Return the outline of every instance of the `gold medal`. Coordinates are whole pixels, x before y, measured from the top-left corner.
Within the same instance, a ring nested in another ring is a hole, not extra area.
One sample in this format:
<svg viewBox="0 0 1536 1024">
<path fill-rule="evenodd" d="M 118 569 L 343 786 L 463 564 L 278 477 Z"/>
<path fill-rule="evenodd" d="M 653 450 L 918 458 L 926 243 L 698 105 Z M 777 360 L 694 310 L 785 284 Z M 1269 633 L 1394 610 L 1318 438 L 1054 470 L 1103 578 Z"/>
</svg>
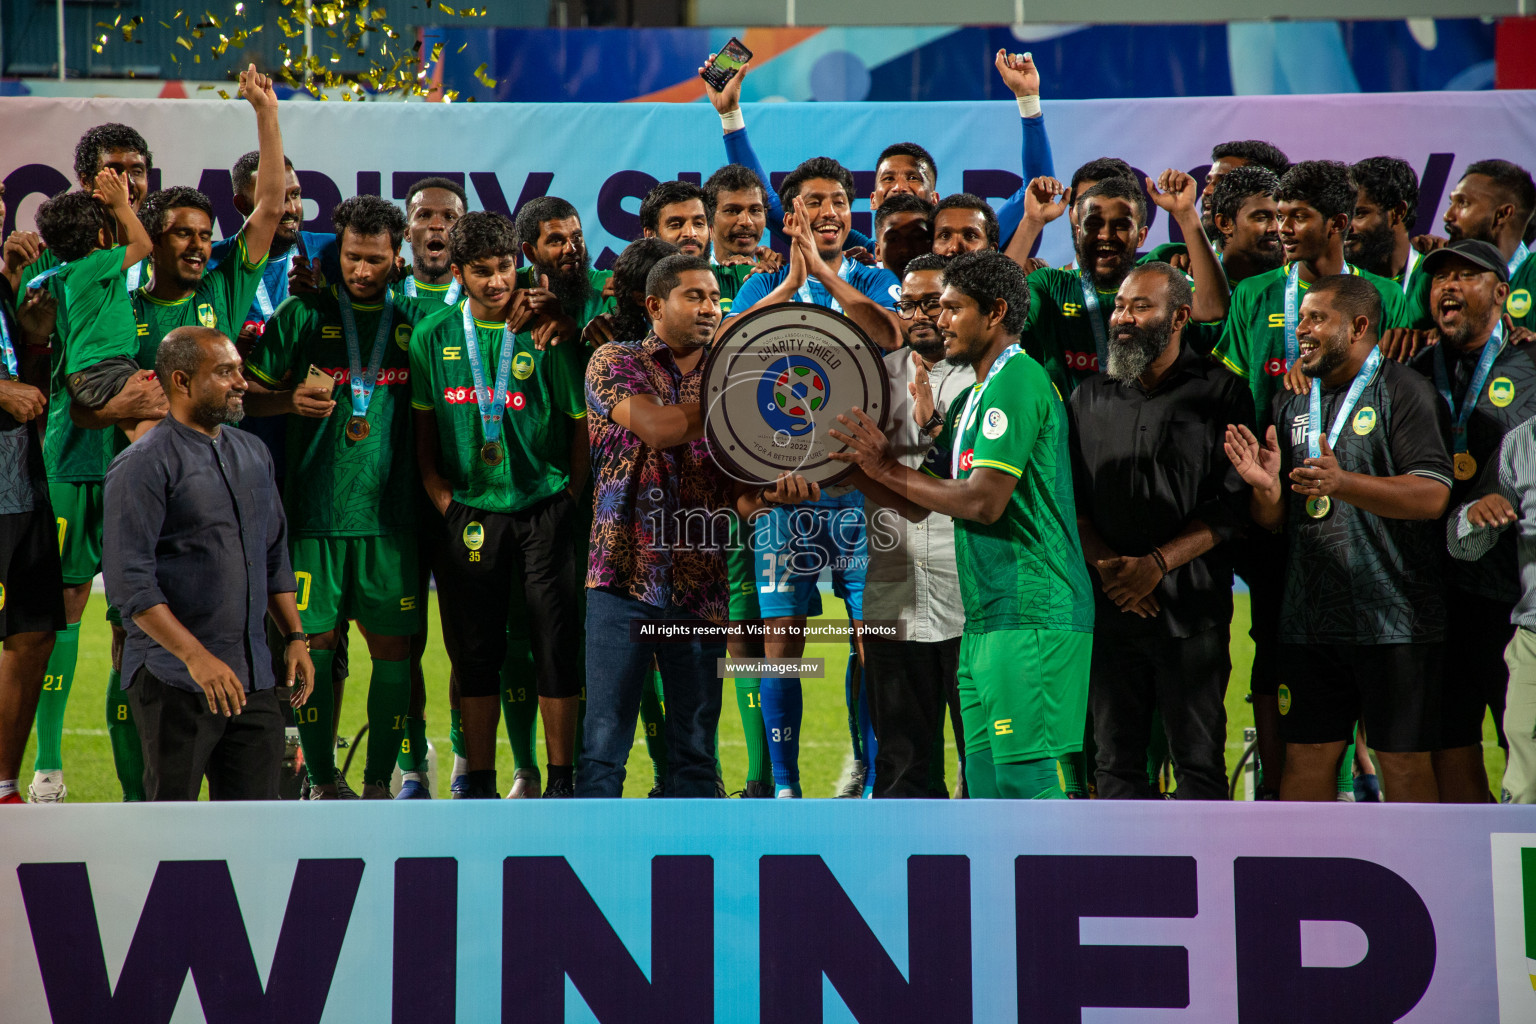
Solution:
<svg viewBox="0 0 1536 1024">
<path fill-rule="evenodd" d="M 1455 478 L 1460 481 L 1473 480 L 1478 468 L 1476 459 L 1467 452 L 1457 452 L 1454 456 L 1453 462 Z"/>
<path fill-rule="evenodd" d="M 1331 497 L 1323 495 L 1307 499 L 1305 506 L 1305 510 L 1308 516 L 1314 519 L 1320 520 L 1328 516 L 1331 511 Z"/>
<path fill-rule="evenodd" d="M 367 419 L 361 416 L 351 416 L 348 421 L 345 430 L 348 439 L 355 442 L 360 441 L 368 437 L 371 431 L 371 425 Z"/>
<path fill-rule="evenodd" d="M 493 467 L 498 465 L 503 461 L 504 455 L 501 443 L 497 441 L 488 441 L 481 446 L 480 457 L 483 463 Z"/>
</svg>

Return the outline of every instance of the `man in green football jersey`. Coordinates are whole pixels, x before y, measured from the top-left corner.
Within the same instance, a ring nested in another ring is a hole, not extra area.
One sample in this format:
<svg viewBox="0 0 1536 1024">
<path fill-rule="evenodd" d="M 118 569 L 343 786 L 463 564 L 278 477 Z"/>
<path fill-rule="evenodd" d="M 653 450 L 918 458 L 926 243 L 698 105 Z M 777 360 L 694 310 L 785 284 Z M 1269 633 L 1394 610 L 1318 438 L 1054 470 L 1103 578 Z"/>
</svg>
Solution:
<svg viewBox="0 0 1536 1024">
<path fill-rule="evenodd" d="M 46 673 L 49 679 L 37 711 L 37 757 L 29 793 L 36 802 L 56 802 L 65 796 L 61 747 L 65 708 L 76 670 L 80 626 L 94 576 L 99 572 L 101 547 L 101 485 L 111 453 L 107 431 L 86 431 L 71 422 L 69 397 L 65 387 L 65 351 L 57 337 L 51 346 L 50 392 L 43 440 L 50 498 L 58 524 L 68 626 L 58 632 Z M 129 207 L 137 214 L 147 192 L 152 155 L 141 134 L 127 125 L 111 123 L 91 127 L 78 141 L 73 159 L 76 178 L 83 189 L 92 189 L 101 170 L 113 169 L 126 179 Z M 142 762 L 127 703 L 121 702 L 116 671 L 109 674 L 106 716 L 125 799 L 142 800 Z M 38 232 L 15 231 L 4 246 L 5 272 L 20 303 L 27 282 L 59 265 L 59 254 L 45 247 Z M 145 418 L 166 413 L 164 393 L 147 368 L 136 375 L 108 405 L 112 414 Z M 147 277 L 147 258 L 127 270 L 129 292 Z M 41 304 L 52 309 L 52 298 L 40 289 Z M 46 336 L 32 340 L 38 345 L 47 342 Z"/>
<path fill-rule="evenodd" d="M 917 521 L 933 511 L 954 517 L 961 593 L 966 618 L 959 662 L 959 684 L 966 735 L 966 778 L 971 797 L 1062 798 L 1056 758 L 1081 751 L 1091 655 L 1094 599 L 1078 539 L 1064 406 L 1044 368 L 1021 349 L 1020 338 L 1032 296 L 1021 267 L 991 251 L 958 255 L 946 268 L 938 322 L 948 359 L 971 364 L 979 382 L 953 403 L 938 445 L 949 450 L 951 480 L 928 475 L 899 463 L 875 421 L 856 408 L 832 434 L 850 448 L 832 457 L 858 466 L 857 482 L 867 495 Z"/>
<path fill-rule="evenodd" d="M 420 179 L 411 185 L 406 196 L 407 240 L 411 250 L 411 272 L 399 285 L 398 290 L 408 297 L 428 299 L 435 298 L 447 305 L 455 304 L 461 292 L 454 279 L 447 249 L 447 235 L 452 226 L 468 209 L 467 196 L 462 186 L 449 178 L 433 176 Z"/>
<path fill-rule="evenodd" d="M 592 270 L 579 213 L 568 201 L 557 197 L 545 196 L 528 201 L 518 212 L 515 223 L 521 254 L 528 264 L 518 271 L 516 300 L 534 313 L 532 337 L 539 349 L 578 337 L 593 318 L 612 309 L 613 299 L 606 292 L 612 272 Z"/>
<path fill-rule="evenodd" d="M 264 416 L 287 412 L 285 503 L 288 515 L 291 559 L 299 586 L 297 601 L 317 671 L 313 696 L 297 717 L 312 799 L 335 799 L 340 795 L 335 760 L 332 666 L 340 619 L 356 620 L 373 662 L 368 698 L 369 733 L 362 797 L 387 800 L 410 698 L 410 638 L 419 632 L 422 600 L 415 530 L 416 485 L 409 409 L 409 337 L 420 308 L 414 299 L 395 296 L 389 286 L 406 224 L 398 206 L 365 194 L 342 202 L 334 211 L 342 281 L 317 293 L 292 296 L 278 308 L 246 364 L 251 383 L 246 404 Z M 328 379 L 317 388 L 309 379 L 314 370 Z"/>
<path fill-rule="evenodd" d="M 1136 251 L 1146 238 L 1146 202 L 1140 185 L 1127 178 L 1111 177 L 1080 193 L 1075 240 L 1078 269 L 1040 268 L 1030 275 L 1031 304 L 1023 336 L 1025 346 L 1045 368 L 1063 396 L 1068 395 L 1078 382 L 1099 371 L 1108 354 L 1108 320 L 1119 286 L 1136 263 Z M 1185 172 L 1168 169 L 1156 181 L 1146 178 L 1147 191 L 1159 208 L 1167 212 L 1189 238 L 1195 300 L 1192 320 L 1196 325 L 1218 322 L 1226 315 L 1230 291 L 1218 261 L 1199 224 L 1196 181 Z M 1064 212 L 1061 183 L 1045 177 L 1032 182 L 1026 197 L 1024 218 L 1019 234 L 1034 233 Z"/>
<path fill-rule="evenodd" d="M 1529 171 L 1506 160 L 1489 159 L 1471 163 L 1451 194 L 1443 222 L 1449 239 L 1472 238 L 1490 242 L 1498 247 L 1508 262 L 1511 289 L 1505 303 L 1505 311 L 1516 329 L 1536 330 L 1536 260 L 1524 240 L 1524 234 L 1536 211 L 1536 188 Z M 1420 275 L 1422 283 L 1415 288 L 1414 311 L 1428 310 L 1428 278 Z"/>
<path fill-rule="evenodd" d="M 1405 290 L 1421 255 L 1411 246 L 1411 233 L 1417 218 L 1419 183 L 1413 168 L 1404 160 L 1383 156 L 1364 159 L 1350 166 L 1349 177 L 1358 194 L 1344 244 L 1344 257 L 1353 265 L 1399 282 Z"/>
<path fill-rule="evenodd" d="M 564 343 L 543 349 L 537 342 L 539 316 L 519 299 L 515 263 L 519 232 L 501 215 L 477 211 L 460 218 L 448 235 L 451 260 L 467 299 L 418 325 L 411 342 L 412 398 L 420 479 L 441 518 L 432 551 L 446 645 L 459 684 L 467 770 L 455 797 L 496 797 L 495 738 L 513 588 L 523 591 L 549 760 L 546 796 L 568 796 L 572 792 L 575 729 L 581 683 L 576 546 L 577 500 L 588 468 L 582 345 Z"/>
</svg>

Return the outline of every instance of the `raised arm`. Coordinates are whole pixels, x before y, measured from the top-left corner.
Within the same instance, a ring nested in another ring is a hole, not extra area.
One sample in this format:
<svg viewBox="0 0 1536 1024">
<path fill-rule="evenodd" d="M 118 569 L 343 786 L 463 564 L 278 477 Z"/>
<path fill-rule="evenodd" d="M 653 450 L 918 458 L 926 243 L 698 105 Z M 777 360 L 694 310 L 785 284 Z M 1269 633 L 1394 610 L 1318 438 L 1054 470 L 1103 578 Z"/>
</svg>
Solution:
<svg viewBox="0 0 1536 1024">
<path fill-rule="evenodd" d="M 278 102 L 269 77 L 257 72 L 253 64 L 240 75 L 239 92 L 250 104 L 256 115 L 259 159 L 255 189 L 255 206 L 244 227 L 247 257 L 252 264 L 258 263 L 267 256 L 284 208 L 286 175 L 281 134 L 278 119 Z"/>
<path fill-rule="evenodd" d="M 1150 177 L 1145 179 L 1149 195 L 1157 206 L 1170 214 L 1184 235 L 1188 252 L 1194 293 L 1192 317 L 1196 322 L 1209 323 L 1221 321 L 1226 317 L 1230 303 L 1230 289 L 1224 272 L 1202 228 L 1196 206 L 1200 194 L 1193 177 L 1182 171 L 1168 169 L 1154 182 Z"/>
<path fill-rule="evenodd" d="M 1029 53 L 1015 55 L 999 49 L 994 62 L 1002 79 L 1014 94 L 1019 108 L 1021 128 L 1021 169 L 1023 185 L 997 209 L 1001 243 L 1005 248 L 1023 220 L 1025 194 L 1030 182 L 1041 177 L 1054 177 L 1053 157 L 1040 103 L 1040 80 L 1038 71 Z"/>
</svg>

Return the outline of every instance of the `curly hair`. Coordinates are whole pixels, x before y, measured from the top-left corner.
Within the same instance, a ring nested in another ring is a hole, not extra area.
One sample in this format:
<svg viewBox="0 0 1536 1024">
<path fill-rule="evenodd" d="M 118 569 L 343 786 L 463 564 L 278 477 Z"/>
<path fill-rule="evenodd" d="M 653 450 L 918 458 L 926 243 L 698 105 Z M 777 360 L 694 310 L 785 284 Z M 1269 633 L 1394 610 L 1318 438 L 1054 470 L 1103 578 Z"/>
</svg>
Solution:
<svg viewBox="0 0 1536 1024">
<path fill-rule="evenodd" d="M 1085 181 L 1101 182 L 1114 178 L 1126 178 L 1135 181 L 1135 172 L 1125 160 L 1112 157 L 1101 157 L 1083 164 L 1073 174 L 1069 183 L 1069 195 L 1075 199 L 1080 197 L 1077 191 L 1080 184 Z"/>
<path fill-rule="evenodd" d="M 449 227 L 447 239 L 450 262 L 461 268 L 480 259 L 510 256 L 515 260 L 519 249 L 515 228 L 511 220 L 499 213 L 487 211 L 466 212 Z"/>
<path fill-rule="evenodd" d="M 1416 173 L 1406 161 L 1397 158 L 1378 156 L 1361 160 L 1349 167 L 1349 179 L 1352 185 L 1384 209 L 1391 209 L 1399 203 L 1406 204 L 1405 224 L 1411 230 L 1417 219 L 1419 184 Z"/>
<path fill-rule="evenodd" d="M 1536 187 L 1529 172 L 1510 161 L 1498 159 L 1476 161 L 1468 166 L 1462 177 L 1474 174 L 1485 176 L 1491 179 L 1495 185 L 1504 191 L 1507 199 L 1515 205 L 1517 213 L 1529 220 L 1536 209 Z"/>
<path fill-rule="evenodd" d="M 1141 185 L 1133 178 L 1119 177 L 1111 177 L 1098 182 L 1078 196 L 1075 203 L 1079 207 L 1090 198 L 1102 197 L 1120 199 L 1130 202 L 1136 211 L 1138 227 L 1147 224 L 1147 201 Z"/>
<path fill-rule="evenodd" d="M 110 225 L 112 218 L 105 206 L 96 200 L 91 192 L 79 190 L 62 192 L 44 202 L 38 210 L 35 218 L 38 230 L 48 247 L 59 260 L 68 261 L 79 259 L 99 248 L 99 233 Z"/>
<path fill-rule="evenodd" d="M 406 229 L 405 215 L 395 203 L 377 196 L 363 194 L 349 198 L 336 206 L 332 214 L 332 219 L 338 238 L 349 228 L 357 235 L 366 236 L 388 232 L 392 247 L 398 251 Z"/>
<path fill-rule="evenodd" d="M 1265 167 L 1256 164 L 1238 167 L 1219 178 L 1211 194 L 1210 213 L 1234 222 L 1244 203 L 1253 195 L 1264 195 L 1273 198 L 1279 187 L 1279 178 Z"/>
<path fill-rule="evenodd" d="M 200 210 L 213 222 L 215 218 L 211 200 L 197 189 L 185 186 L 175 186 L 152 193 L 146 197 L 140 211 L 140 219 L 147 233 L 153 241 L 164 232 L 170 211 L 180 208 L 192 208 Z"/>
<path fill-rule="evenodd" d="M 1327 218 L 1352 214 L 1356 198 L 1356 188 L 1350 183 L 1348 166 L 1342 162 L 1327 160 L 1311 160 L 1296 163 L 1281 176 L 1276 194 L 1277 201 L 1303 202 Z"/>
<path fill-rule="evenodd" d="M 1211 157 L 1213 162 L 1229 157 L 1234 157 L 1248 161 L 1248 165 L 1257 165 L 1270 171 L 1278 177 L 1284 174 L 1291 165 L 1286 155 L 1271 143 L 1261 140 L 1242 140 L 1220 143 L 1212 148 Z"/>
<path fill-rule="evenodd" d="M 957 255 L 946 263 L 944 270 L 944 282 L 974 300 L 983 311 L 990 311 L 1000 298 L 1007 304 L 1001 325 L 1007 334 L 1017 336 L 1026 322 L 1030 304 L 1029 286 L 1023 270 L 1013 260 L 994 250 L 981 250 Z"/>
<path fill-rule="evenodd" d="M 676 245 L 656 237 L 647 237 L 632 242 L 619 253 L 612 267 L 613 274 L 615 337 L 619 340 L 636 340 L 644 337 L 649 330 L 648 321 L 643 308 L 633 297 L 634 292 L 646 293 L 649 272 L 661 260 L 680 253 Z"/>
<path fill-rule="evenodd" d="M 121 150 L 137 151 L 143 155 L 147 166 L 153 167 L 152 154 L 143 136 L 133 128 L 119 123 L 107 123 L 90 128 L 79 138 L 74 155 L 74 168 L 77 179 L 83 183 L 92 182 L 99 170 L 101 154 L 108 151 Z"/>
</svg>

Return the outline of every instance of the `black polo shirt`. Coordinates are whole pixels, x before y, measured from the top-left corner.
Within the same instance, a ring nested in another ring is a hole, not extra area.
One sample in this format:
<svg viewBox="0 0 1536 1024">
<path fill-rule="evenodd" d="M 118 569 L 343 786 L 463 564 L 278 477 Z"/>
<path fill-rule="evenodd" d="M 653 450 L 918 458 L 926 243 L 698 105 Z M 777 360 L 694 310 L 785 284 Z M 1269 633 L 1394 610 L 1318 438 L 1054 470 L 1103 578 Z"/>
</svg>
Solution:
<svg viewBox="0 0 1536 1024">
<path fill-rule="evenodd" d="M 1281 471 L 1289 549 L 1280 621 L 1280 643 L 1361 645 L 1440 642 L 1444 636 L 1443 564 L 1447 557 L 1444 525 L 1439 520 L 1404 520 L 1381 517 L 1334 498 L 1324 519 L 1309 517 L 1305 497 L 1291 490 L 1289 474 L 1308 457 L 1309 395 L 1277 392 L 1272 410 L 1282 456 Z M 1385 360 L 1364 388 L 1333 448 L 1343 471 L 1381 477 L 1417 475 L 1451 486 L 1448 410 L 1425 378 L 1408 367 Z M 1321 390 L 1321 430 L 1326 436 L 1350 387 Z"/>
<path fill-rule="evenodd" d="M 1195 519 L 1214 529 L 1224 542 L 1169 574 L 1154 591 L 1162 612 L 1151 620 L 1121 610 L 1096 587 L 1096 633 L 1186 637 L 1231 622 L 1232 557 L 1226 542 L 1239 534 L 1247 518 L 1248 489 L 1225 456 L 1223 441 L 1227 424 L 1254 425 L 1253 402 L 1245 381 L 1185 344 L 1166 377 L 1150 393 L 1138 383 L 1123 384 L 1103 373 L 1081 381 L 1068 403 L 1075 496 L 1079 516 L 1091 521 L 1109 548 L 1124 556 L 1142 556 L 1181 533 Z"/>
</svg>

